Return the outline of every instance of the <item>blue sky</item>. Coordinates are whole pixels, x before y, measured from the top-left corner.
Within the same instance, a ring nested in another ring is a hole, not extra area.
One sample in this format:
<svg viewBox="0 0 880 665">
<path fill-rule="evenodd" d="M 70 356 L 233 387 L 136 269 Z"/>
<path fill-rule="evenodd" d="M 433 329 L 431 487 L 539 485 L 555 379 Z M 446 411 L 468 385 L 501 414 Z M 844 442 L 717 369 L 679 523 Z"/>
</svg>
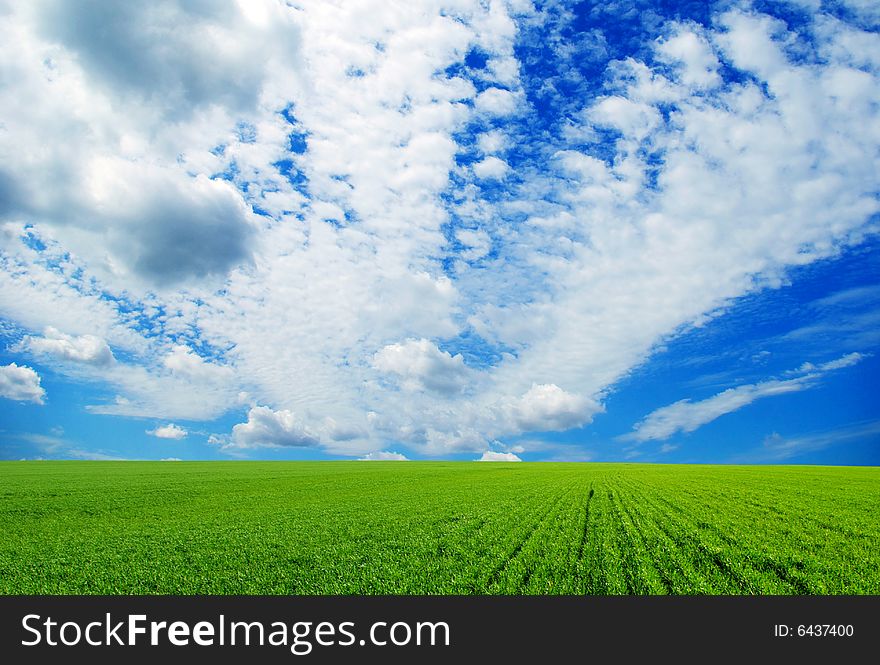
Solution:
<svg viewBox="0 0 880 665">
<path fill-rule="evenodd" d="M 880 464 L 880 177 L 880 8 L 866 0 L 762 2 L 412 2 L 399 7 L 374 1 L 303 2 L 218 3 L 10 3 L 0 36 L 0 109 L 0 459 L 443 459 L 852 464 Z"/>
</svg>

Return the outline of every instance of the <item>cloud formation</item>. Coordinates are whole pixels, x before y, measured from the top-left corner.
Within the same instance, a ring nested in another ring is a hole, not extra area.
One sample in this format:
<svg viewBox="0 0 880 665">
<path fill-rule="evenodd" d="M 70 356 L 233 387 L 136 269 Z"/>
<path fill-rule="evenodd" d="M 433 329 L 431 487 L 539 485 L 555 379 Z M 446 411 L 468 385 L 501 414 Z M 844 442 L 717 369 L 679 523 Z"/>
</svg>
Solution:
<svg viewBox="0 0 880 665">
<path fill-rule="evenodd" d="M 531 388 L 517 400 L 510 403 L 505 410 L 505 416 L 523 431 L 560 431 L 577 427 L 589 422 L 594 414 L 603 409 L 591 399 L 569 393 L 554 384 L 533 384 Z"/>
<path fill-rule="evenodd" d="M 388 345 L 376 354 L 373 361 L 374 367 L 383 372 L 399 377 L 404 388 L 412 390 L 426 390 L 445 395 L 451 395 L 461 390 L 467 378 L 468 371 L 460 354 L 455 356 L 441 350 L 427 338 Z"/>
<path fill-rule="evenodd" d="M 703 25 L 651 15 L 626 51 L 613 56 L 612 35 L 596 28 L 570 40 L 565 7 L 525 3 L 419 2 L 396 7 L 377 1 L 300 3 L 252 2 L 212 6 L 180 2 L 145 5 L 96 2 L 77 8 L 49 0 L 11 3 L 0 29 L 3 119 L 0 146 L 0 312 L 22 330 L 15 352 L 102 389 L 89 413 L 173 420 L 209 420 L 251 404 L 250 412 L 220 443 L 222 449 L 317 446 L 349 457 L 404 445 L 417 454 L 479 453 L 498 438 L 588 426 L 616 385 L 673 336 L 723 314 L 739 297 L 782 285 L 791 269 L 838 255 L 876 232 L 880 45 L 872 4 L 853 0 L 834 13 L 813 2 L 796 27 L 743 3 L 728 4 Z M 731 389 L 703 403 L 685 403 L 642 423 L 639 436 L 681 431 L 770 394 L 802 389 L 812 368 L 801 375 Z"/>
<path fill-rule="evenodd" d="M 238 424 L 233 427 L 231 441 L 228 446 L 243 449 L 261 447 L 307 447 L 316 445 L 318 441 L 316 434 L 310 431 L 294 413 L 288 410 L 274 411 L 268 407 L 257 406 L 249 409 L 247 422 Z"/>
<path fill-rule="evenodd" d="M 753 463 L 770 462 L 780 462 L 803 454 L 828 448 L 832 446 L 853 441 L 876 439 L 880 434 L 880 421 L 869 421 L 842 428 L 798 436 L 785 437 L 775 432 L 765 438 L 761 448 L 742 455 L 743 460 Z"/>
<path fill-rule="evenodd" d="M 377 452 L 369 453 L 358 460 L 362 461 L 408 461 L 408 458 L 403 454 L 391 451 L 381 451 Z"/>
<path fill-rule="evenodd" d="M 522 460 L 516 454 L 509 452 L 485 451 L 477 461 L 484 462 L 521 462 Z"/>
<path fill-rule="evenodd" d="M 65 334 L 50 326 L 45 329 L 42 337 L 24 337 L 21 346 L 28 350 L 39 354 L 44 353 L 53 355 L 62 360 L 85 363 L 101 366 L 106 366 L 114 363 L 115 359 L 110 348 L 105 340 L 93 335 L 87 335 L 73 336 Z"/>
<path fill-rule="evenodd" d="M 789 374 L 796 374 L 792 379 L 772 379 L 754 384 L 748 384 L 727 389 L 707 399 L 695 402 L 685 399 L 655 410 L 634 426 L 634 432 L 621 438 L 640 442 L 666 439 L 677 433 L 688 433 L 724 415 L 738 410 L 760 399 L 805 390 L 817 385 L 819 379 L 826 373 L 854 365 L 864 358 L 864 354 L 852 353 L 817 366 L 810 363 L 804 363 L 798 370 Z"/>
<path fill-rule="evenodd" d="M 161 426 L 157 426 L 154 430 L 148 430 L 146 433 L 157 438 L 166 439 L 180 440 L 186 437 L 188 434 L 187 430 L 172 423 Z"/>
<path fill-rule="evenodd" d="M 0 366 L 0 397 L 21 402 L 28 402 L 43 405 L 46 393 L 42 386 L 40 377 L 32 368 L 25 366 L 19 366 L 14 362 L 4 366 Z"/>
</svg>

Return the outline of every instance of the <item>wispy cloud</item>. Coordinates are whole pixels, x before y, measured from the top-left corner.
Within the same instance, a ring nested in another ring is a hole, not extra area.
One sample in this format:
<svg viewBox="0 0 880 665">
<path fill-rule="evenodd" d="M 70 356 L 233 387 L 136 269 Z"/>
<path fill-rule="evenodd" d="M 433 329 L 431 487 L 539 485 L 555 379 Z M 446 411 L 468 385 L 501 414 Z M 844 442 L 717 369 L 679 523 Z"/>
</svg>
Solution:
<svg viewBox="0 0 880 665">
<path fill-rule="evenodd" d="M 109 461 L 120 461 L 129 459 L 113 452 L 101 449 L 95 450 L 84 448 L 58 434 L 45 434 L 25 432 L 12 435 L 13 439 L 27 443 L 38 449 L 43 454 L 39 459 L 62 459 Z"/>
<path fill-rule="evenodd" d="M 880 421 L 870 421 L 849 426 L 800 436 L 788 437 L 776 433 L 766 436 L 761 447 L 737 456 L 732 461 L 739 463 L 750 463 L 777 462 L 796 457 L 802 454 L 826 449 L 833 446 L 863 440 L 874 440 L 880 443 Z"/>
<path fill-rule="evenodd" d="M 92 450 L 88 450 L 75 448 L 70 448 L 61 452 L 60 457 L 64 459 L 76 459 L 94 461 L 129 461 L 130 458 L 120 456 L 115 454 Z"/>
<path fill-rule="evenodd" d="M 852 366 L 864 358 L 864 354 L 852 353 L 837 359 L 816 365 L 805 363 L 798 369 L 787 373 L 796 375 L 788 379 L 772 379 L 754 384 L 748 384 L 727 389 L 707 399 L 695 402 L 685 399 L 655 410 L 634 426 L 634 431 L 621 437 L 621 440 L 641 442 L 652 440 L 664 440 L 677 433 L 688 433 L 724 415 L 738 410 L 760 399 L 805 390 L 815 386 L 825 373 Z"/>
</svg>

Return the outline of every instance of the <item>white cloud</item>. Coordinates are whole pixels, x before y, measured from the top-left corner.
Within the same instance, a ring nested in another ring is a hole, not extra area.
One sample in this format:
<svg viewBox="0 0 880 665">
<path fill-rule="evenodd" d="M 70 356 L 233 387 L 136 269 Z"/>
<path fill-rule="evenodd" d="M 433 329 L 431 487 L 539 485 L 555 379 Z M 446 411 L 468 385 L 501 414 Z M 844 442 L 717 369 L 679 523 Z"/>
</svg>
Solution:
<svg viewBox="0 0 880 665">
<path fill-rule="evenodd" d="M 362 461 L 408 461 L 408 458 L 404 455 L 400 453 L 389 451 L 380 451 L 378 452 L 372 452 L 359 459 Z"/>
<path fill-rule="evenodd" d="M 685 399 L 655 410 L 636 425 L 632 434 L 626 437 L 631 440 L 644 441 L 655 439 L 665 439 L 678 432 L 689 433 L 721 416 L 735 411 L 759 399 L 804 390 L 812 386 L 812 377 L 800 377 L 795 379 L 783 380 L 772 380 L 728 389 L 708 399 L 696 402 Z"/>
<path fill-rule="evenodd" d="M 619 130 L 626 136 L 641 140 L 645 137 L 660 124 L 660 114 L 652 105 L 635 101 L 619 96 L 612 96 L 601 99 L 588 113 L 589 118 L 601 126 L 611 127 Z"/>
<path fill-rule="evenodd" d="M 32 368 L 25 366 L 19 366 L 14 362 L 4 366 L 0 366 L 0 397 L 22 402 L 29 402 L 43 405 L 46 392 L 41 385 L 40 376 Z"/>
<path fill-rule="evenodd" d="M 376 354 L 373 360 L 373 366 L 383 372 L 400 377 L 402 386 L 409 390 L 427 390 L 443 395 L 452 395 L 461 391 L 467 379 L 468 371 L 460 354 L 454 356 L 441 350 L 426 338 L 388 345 Z"/>
<path fill-rule="evenodd" d="M 681 80 L 685 85 L 703 88 L 712 87 L 720 83 L 721 79 L 717 71 L 720 65 L 718 58 L 705 38 L 701 35 L 683 26 L 677 26 L 678 30 L 670 37 L 660 42 L 657 48 L 658 55 L 668 62 L 681 64 L 680 74 Z"/>
<path fill-rule="evenodd" d="M 475 101 L 475 106 L 478 111 L 484 113 L 497 116 L 504 116 L 512 114 L 516 111 L 518 103 L 517 96 L 513 93 L 507 90 L 492 87 L 478 94 Z"/>
<path fill-rule="evenodd" d="M 480 150 L 486 154 L 491 154 L 499 152 L 507 146 L 508 140 L 502 131 L 498 130 L 492 130 L 481 134 L 477 138 L 477 144 Z"/>
<path fill-rule="evenodd" d="M 258 406 L 249 409 L 247 422 L 237 424 L 233 427 L 231 440 L 226 447 L 247 449 L 257 447 L 307 447 L 316 445 L 318 441 L 317 436 L 307 428 L 296 414 L 288 410 L 274 411 L 268 407 Z"/>
<path fill-rule="evenodd" d="M 796 372 L 795 378 L 782 380 L 773 379 L 754 384 L 747 384 L 725 390 L 707 399 L 695 402 L 685 399 L 655 410 L 634 426 L 634 432 L 621 438 L 640 442 L 651 440 L 663 440 L 679 432 L 688 433 L 722 416 L 740 409 L 759 399 L 805 390 L 815 386 L 824 373 L 851 366 L 860 361 L 865 355 L 853 353 L 833 361 L 824 363 L 817 367 L 807 362 Z"/>
<path fill-rule="evenodd" d="M 158 438 L 179 440 L 185 438 L 188 434 L 187 430 L 172 423 L 166 424 L 168 425 L 159 426 L 152 430 L 149 430 L 145 433 Z"/>
<path fill-rule="evenodd" d="M 173 457 L 169 457 L 167 458 L 163 458 L 159 461 L 168 462 L 177 462 L 184 461 L 180 458 Z"/>
<path fill-rule="evenodd" d="M 492 243 L 491 237 L 485 230 L 459 229 L 456 232 L 456 239 L 466 248 L 459 255 L 462 260 L 469 261 L 476 261 L 486 256 L 491 251 Z"/>
<path fill-rule="evenodd" d="M 513 421 L 520 430 L 529 431 L 562 431 L 583 425 L 591 421 L 593 416 L 603 409 L 594 401 L 565 391 L 555 384 L 533 384 L 531 388 L 519 399 L 510 403 L 505 410 L 505 415 Z"/>
<path fill-rule="evenodd" d="M 866 358 L 866 355 L 857 352 L 853 352 L 835 360 L 820 364 L 817 369 L 821 372 L 825 372 L 852 366 L 860 362 Z"/>
<path fill-rule="evenodd" d="M 509 170 L 509 165 L 503 160 L 493 156 L 489 156 L 478 162 L 473 165 L 474 172 L 478 178 L 485 179 L 501 179 L 506 175 Z"/>
<path fill-rule="evenodd" d="M 60 359 L 97 365 L 112 365 L 115 360 L 111 350 L 106 341 L 99 337 L 92 335 L 71 336 L 65 334 L 50 326 L 45 329 L 42 337 L 24 337 L 21 347 L 36 353 L 45 353 L 54 355 Z"/>
<path fill-rule="evenodd" d="M 786 35 L 758 15 L 733 12 L 719 19 L 726 28 L 707 32 L 706 39 L 718 57 L 745 70 L 769 87 L 769 93 L 748 82 L 694 92 L 633 59 L 616 64 L 614 94 L 585 109 L 579 128 L 584 136 L 597 127 L 615 126 L 621 133 L 611 164 L 573 148 L 558 153 L 559 179 L 551 192 L 566 203 L 549 209 L 524 200 L 522 209 L 535 211 L 532 225 L 517 228 L 516 240 L 498 247 L 498 253 L 531 268 L 530 279 L 506 272 L 489 302 L 478 300 L 470 321 L 485 339 L 501 341 L 518 352 L 494 368 L 491 382 L 496 391 L 526 390 L 532 383 L 559 385 L 574 393 L 595 398 L 647 358 L 663 339 L 721 314 L 742 295 L 781 285 L 788 268 L 837 255 L 841 247 L 861 242 L 879 205 L 871 193 L 876 185 L 874 150 L 880 143 L 880 124 L 864 105 L 880 101 L 877 73 L 870 74 L 871 86 L 850 86 L 851 102 L 829 92 L 828 81 L 851 69 L 839 62 L 818 68 L 789 59 L 779 41 Z M 639 155 L 639 149 L 651 149 L 664 156 L 653 185 L 649 179 L 651 168 Z M 484 274 L 471 292 L 459 285 L 465 299 L 487 291 Z M 675 107 L 667 122 L 660 113 L 660 105 Z M 543 193 L 542 180 L 535 179 L 534 188 Z M 865 130 L 851 131 L 861 121 Z"/>
<path fill-rule="evenodd" d="M 477 461 L 484 462 L 520 462 L 522 461 L 516 454 L 508 452 L 499 452 L 487 450 L 482 455 Z"/>
<path fill-rule="evenodd" d="M 233 372 L 231 368 L 207 361 L 184 345 L 175 345 L 162 362 L 174 375 L 193 380 L 223 381 L 233 378 Z"/>
</svg>

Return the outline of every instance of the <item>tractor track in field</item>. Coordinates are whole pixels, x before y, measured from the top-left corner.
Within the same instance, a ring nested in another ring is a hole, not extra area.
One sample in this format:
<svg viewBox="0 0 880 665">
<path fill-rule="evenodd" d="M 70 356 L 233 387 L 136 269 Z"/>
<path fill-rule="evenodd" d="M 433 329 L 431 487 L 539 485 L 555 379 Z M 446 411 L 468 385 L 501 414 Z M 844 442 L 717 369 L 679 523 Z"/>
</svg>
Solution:
<svg viewBox="0 0 880 665">
<path fill-rule="evenodd" d="M 584 522 L 579 545 L 577 560 L 583 560 L 587 541 L 589 536 L 590 516 L 590 504 L 595 494 L 594 483 L 591 481 L 588 495 L 585 503 L 584 516 Z"/>
</svg>

